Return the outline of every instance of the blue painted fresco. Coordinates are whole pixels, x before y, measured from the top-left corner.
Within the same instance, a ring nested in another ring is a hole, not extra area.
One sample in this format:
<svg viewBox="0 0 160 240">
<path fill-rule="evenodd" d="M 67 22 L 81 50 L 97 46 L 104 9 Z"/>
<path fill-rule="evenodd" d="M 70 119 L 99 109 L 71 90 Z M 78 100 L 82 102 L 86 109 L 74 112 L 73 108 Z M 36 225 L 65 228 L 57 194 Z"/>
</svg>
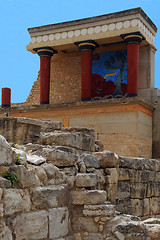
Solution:
<svg viewBox="0 0 160 240">
<path fill-rule="evenodd" d="M 96 54 L 93 55 L 92 67 L 92 71 L 93 77 L 92 81 L 94 81 L 93 86 L 94 89 L 96 84 L 96 86 L 98 90 L 93 95 L 101 96 L 101 95 L 105 96 L 105 89 L 103 88 L 106 88 L 106 94 L 112 94 L 113 96 L 120 95 L 124 95 L 126 91 L 127 81 L 127 51 L 125 50 L 122 50 L 118 51 L 108 52 Z M 97 87 L 97 83 L 101 83 L 101 87 L 99 86 Z M 110 86 L 111 90 L 108 90 Z M 103 90 L 103 94 L 101 94 L 102 92 Z M 110 91 L 114 92 L 110 93 Z"/>
</svg>

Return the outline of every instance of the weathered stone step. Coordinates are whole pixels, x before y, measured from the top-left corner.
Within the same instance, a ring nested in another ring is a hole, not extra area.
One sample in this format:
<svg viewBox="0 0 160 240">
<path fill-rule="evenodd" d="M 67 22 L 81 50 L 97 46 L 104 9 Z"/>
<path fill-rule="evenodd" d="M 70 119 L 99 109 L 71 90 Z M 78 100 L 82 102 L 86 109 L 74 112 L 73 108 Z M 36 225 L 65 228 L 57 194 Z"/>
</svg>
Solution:
<svg viewBox="0 0 160 240">
<path fill-rule="evenodd" d="M 94 137 L 83 133 L 67 133 L 69 132 L 59 133 L 60 132 L 54 133 L 53 132 L 48 134 L 48 133 L 41 134 L 41 144 L 44 145 L 54 145 L 63 146 L 67 146 L 86 151 L 95 151 L 95 141 Z"/>
</svg>

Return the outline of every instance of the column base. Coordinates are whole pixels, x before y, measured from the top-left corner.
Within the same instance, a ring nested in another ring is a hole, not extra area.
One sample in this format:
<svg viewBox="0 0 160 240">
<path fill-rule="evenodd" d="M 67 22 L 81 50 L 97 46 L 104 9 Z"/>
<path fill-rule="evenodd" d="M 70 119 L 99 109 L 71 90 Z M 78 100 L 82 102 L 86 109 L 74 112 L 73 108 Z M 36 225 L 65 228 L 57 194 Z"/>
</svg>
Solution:
<svg viewBox="0 0 160 240">
<path fill-rule="evenodd" d="M 2 108 L 9 108 L 10 106 L 10 104 L 2 104 Z"/>
<path fill-rule="evenodd" d="M 83 101 L 90 101 L 92 99 L 88 97 L 84 97 L 80 100 Z"/>
<path fill-rule="evenodd" d="M 139 96 L 135 93 L 131 93 L 127 94 L 127 97 L 134 97 Z"/>
<path fill-rule="evenodd" d="M 49 104 L 49 101 L 40 101 L 40 105 L 47 104 Z"/>
</svg>

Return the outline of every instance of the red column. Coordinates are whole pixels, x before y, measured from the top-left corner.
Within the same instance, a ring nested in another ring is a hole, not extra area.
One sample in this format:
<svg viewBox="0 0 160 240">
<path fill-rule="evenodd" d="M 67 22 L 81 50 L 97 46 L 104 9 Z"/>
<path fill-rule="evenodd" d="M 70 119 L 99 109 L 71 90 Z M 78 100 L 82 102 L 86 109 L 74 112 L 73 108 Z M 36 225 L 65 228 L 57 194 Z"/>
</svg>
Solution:
<svg viewBox="0 0 160 240">
<path fill-rule="evenodd" d="M 50 85 L 50 62 L 51 58 L 55 52 L 56 54 L 57 52 L 55 50 L 50 47 L 40 47 L 42 48 L 38 48 L 32 49 L 37 52 L 40 57 L 40 104 L 49 104 Z"/>
<path fill-rule="evenodd" d="M 49 104 L 49 100 L 50 84 L 50 57 L 44 56 L 40 56 L 40 104 Z"/>
<path fill-rule="evenodd" d="M 75 42 L 75 46 L 76 44 L 81 52 L 81 101 L 87 101 L 91 99 L 91 89 L 92 71 L 92 52 L 98 45 L 93 40 L 89 40 L 87 41 Z"/>
<path fill-rule="evenodd" d="M 139 47 L 140 43 L 146 38 L 139 32 L 134 32 L 136 33 L 132 33 L 122 34 L 121 37 L 123 38 L 127 45 L 127 96 L 129 97 L 133 97 L 138 95 L 138 82 L 139 64 Z"/>
<path fill-rule="evenodd" d="M 139 44 L 132 43 L 127 45 L 127 95 L 130 96 L 137 96 L 138 92 L 138 82 L 139 64 Z"/>
<path fill-rule="evenodd" d="M 91 98 L 91 87 L 92 71 L 92 52 L 87 50 L 81 52 L 81 99 L 84 100 L 90 100 Z"/>
<path fill-rule="evenodd" d="M 6 107 L 10 107 L 11 103 L 11 89 L 9 88 L 2 88 L 2 108 Z"/>
</svg>

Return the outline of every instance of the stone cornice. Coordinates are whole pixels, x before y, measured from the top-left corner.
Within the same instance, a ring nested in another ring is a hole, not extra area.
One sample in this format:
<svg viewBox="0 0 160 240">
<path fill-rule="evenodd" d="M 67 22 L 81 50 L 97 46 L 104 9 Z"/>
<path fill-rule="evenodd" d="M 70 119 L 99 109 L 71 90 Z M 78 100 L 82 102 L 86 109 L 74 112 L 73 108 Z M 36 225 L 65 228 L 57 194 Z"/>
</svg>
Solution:
<svg viewBox="0 0 160 240">
<path fill-rule="evenodd" d="M 28 29 L 31 37 L 31 43 L 27 46 L 27 50 L 28 50 L 34 53 L 33 48 L 45 46 L 55 47 L 56 50 L 62 49 L 63 50 L 62 46 L 72 44 L 76 41 L 83 41 L 88 39 L 92 39 L 96 41 L 97 39 L 102 40 L 106 43 L 104 39 L 111 38 L 116 38 L 120 36 L 120 34 L 132 32 L 139 31 L 146 37 L 146 42 L 150 44 L 154 45 L 154 38 L 156 34 L 157 30 L 156 26 L 144 12 L 141 8 L 132 9 L 120 12 L 89 18 L 78 20 L 61 23 L 37 27 Z"/>
</svg>

